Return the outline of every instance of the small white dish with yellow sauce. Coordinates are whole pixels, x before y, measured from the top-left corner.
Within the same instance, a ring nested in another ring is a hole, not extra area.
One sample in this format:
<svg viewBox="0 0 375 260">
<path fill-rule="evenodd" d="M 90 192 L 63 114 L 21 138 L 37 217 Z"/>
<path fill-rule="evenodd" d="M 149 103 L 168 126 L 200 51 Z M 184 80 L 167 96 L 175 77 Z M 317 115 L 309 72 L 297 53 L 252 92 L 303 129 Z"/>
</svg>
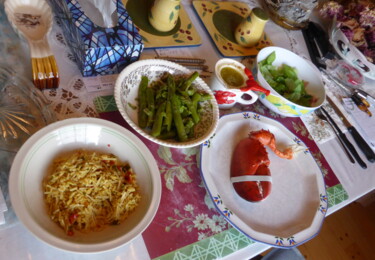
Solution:
<svg viewBox="0 0 375 260">
<path fill-rule="evenodd" d="M 246 82 L 248 78 L 244 71 L 246 67 L 239 62 L 233 59 L 228 58 L 224 58 L 216 62 L 215 68 L 215 73 L 210 84 L 210 86 L 214 93 L 217 102 L 220 109 L 230 109 L 237 103 L 244 105 L 250 105 L 257 101 L 258 97 L 256 93 L 251 90 L 246 89 L 247 85 Z"/>
</svg>

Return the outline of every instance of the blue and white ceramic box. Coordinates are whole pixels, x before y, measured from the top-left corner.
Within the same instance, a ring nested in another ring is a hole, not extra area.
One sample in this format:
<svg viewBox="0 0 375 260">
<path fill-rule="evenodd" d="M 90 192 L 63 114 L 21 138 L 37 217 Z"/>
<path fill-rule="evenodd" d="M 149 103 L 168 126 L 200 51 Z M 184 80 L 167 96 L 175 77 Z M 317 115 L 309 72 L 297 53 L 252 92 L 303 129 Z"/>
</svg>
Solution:
<svg viewBox="0 0 375 260">
<path fill-rule="evenodd" d="M 117 25 L 111 28 L 104 28 L 97 25 L 86 15 L 77 0 L 49 0 L 57 21 L 61 23 L 66 41 L 73 53 L 83 76 L 93 76 L 119 73 L 125 66 L 139 59 L 139 57 L 144 47 L 141 37 L 126 10 L 121 0 L 113 0 L 116 5 L 116 9 L 118 17 L 118 21 Z"/>
</svg>

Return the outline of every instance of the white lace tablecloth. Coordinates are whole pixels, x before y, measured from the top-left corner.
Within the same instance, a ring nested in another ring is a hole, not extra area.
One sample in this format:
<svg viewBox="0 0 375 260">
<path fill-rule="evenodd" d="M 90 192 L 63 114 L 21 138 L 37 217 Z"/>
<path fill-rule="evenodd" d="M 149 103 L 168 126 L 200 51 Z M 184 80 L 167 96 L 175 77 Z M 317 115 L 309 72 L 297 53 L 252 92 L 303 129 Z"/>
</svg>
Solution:
<svg viewBox="0 0 375 260">
<path fill-rule="evenodd" d="M 58 64 L 61 82 L 59 88 L 51 90 L 44 90 L 44 94 L 50 102 L 51 109 L 55 112 L 59 120 L 72 117 L 97 117 L 98 115 L 93 104 L 93 100 L 96 96 L 109 95 L 113 93 L 113 88 L 117 75 L 89 78 L 84 78 L 79 71 L 72 54 L 65 42 L 60 26 L 55 22 L 52 31 L 49 36 L 49 41 Z M 209 84 L 214 65 L 220 56 L 211 43 L 209 37 L 203 37 L 202 45 L 198 47 L 184 48 L 165 48 L 150 50 L 145 50 L 139 59 L 145 59 L 169 56 L 197 58 L 205 58 L 209 69 L 201 72 L 201 77 Z M 266 33 L 270 36 L 271 40 L 279 46 L 291 50 L 302 57 L 309 60 L 309 58 L 305 43 L 300 31 L 289 31 L 276 26 L 270 21 L 266 27 Z M 315 141 L 319 143 L 323 143 L 335 137 L 333 132 L 329 125 L 322 122 L 313 114 L 302 118 Z M 342 96 L 342 91 L 327 79 L 323 76 L 327 92 L 337 103 Z M 250 67 L 254 61 L 254 57 L 245 57 L 240 59 L 242 63 Z M 204 36 L 208 33 L 201 27 L 197 26 L 197 30 Z M 251 6 L 258 6 L 257 1 L 252 0 L 249 4 Z M 334 116 L 340 127 L 344 130 L 344 127 L 338 118 Z M 105 86 L 101 84 L 102 80 L 106 82 Z M 187 12 L 192 13 L 191 7 Z M 190 17 L 195 18 L 194 12 Z"/>
</svg>

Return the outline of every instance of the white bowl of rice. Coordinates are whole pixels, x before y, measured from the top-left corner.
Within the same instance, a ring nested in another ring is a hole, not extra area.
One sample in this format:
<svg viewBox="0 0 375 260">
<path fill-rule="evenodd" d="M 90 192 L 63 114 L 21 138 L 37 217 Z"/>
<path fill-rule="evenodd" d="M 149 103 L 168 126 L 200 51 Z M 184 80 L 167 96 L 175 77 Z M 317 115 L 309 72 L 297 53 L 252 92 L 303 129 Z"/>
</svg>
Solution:
<svg viewBox="0 0 375 260">
<path fill-rule="evenodd" d="M 18 218 L 31 233 L 41 240 L 56 248 L 79 253 L 92 253 L 110 250 L 130 242 L 144 231 L 154 218 L 160 202 L 161 192 L 161 185 L 160 174 L 155 159 L 144 143 L 128 130 L 116 124 L 106 120 L 94 118 L 74 118 L 57 122 L 43 128 L 30 137 L 20 149 L 14 160 L 10 171 L 9 188 L 11 203 Z"/>
</svg>

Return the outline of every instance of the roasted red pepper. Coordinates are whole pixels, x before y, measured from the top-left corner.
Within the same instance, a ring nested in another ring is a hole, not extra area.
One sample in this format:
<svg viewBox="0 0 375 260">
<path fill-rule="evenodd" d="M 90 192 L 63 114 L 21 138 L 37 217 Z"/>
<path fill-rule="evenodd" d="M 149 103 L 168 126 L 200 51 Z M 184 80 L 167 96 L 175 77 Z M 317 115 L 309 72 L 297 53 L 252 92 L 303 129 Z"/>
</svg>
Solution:
<svg viewBox="0 0 375 260">
<path fill-rule="evenodd" d="M 69 223 L 72 224 L 75 222 L 78 216 L 78 214 L 76 213 L 74 213 L 70 215 L 69 218 Z"/>
<path fill-rule="evenodd" d="M 240 89 L 244 92 L 250 90 L 254 91 L 258 91 L 266 94 L 267 97 L 270 93 L 270 90 L 268 90 L 259 85 L 254 78 L 251 72 L 248 68 L 245 68 L 244 71 L 248 78 L 247 82 L 246 80 L 246 86 L 248 86 Z"/>
<path fill-rule="evenodd" d="M 233 93 L 228 91 L 223 91 L 217 90 L 219 91 L 215 91 L 214 95 L 219 105 L 220 104 L 230 104 L 236 101 L 232 100 L 234 99 L 230 99 L 230 97 L 234 97 L 237 95 Z"/>
</svg>

